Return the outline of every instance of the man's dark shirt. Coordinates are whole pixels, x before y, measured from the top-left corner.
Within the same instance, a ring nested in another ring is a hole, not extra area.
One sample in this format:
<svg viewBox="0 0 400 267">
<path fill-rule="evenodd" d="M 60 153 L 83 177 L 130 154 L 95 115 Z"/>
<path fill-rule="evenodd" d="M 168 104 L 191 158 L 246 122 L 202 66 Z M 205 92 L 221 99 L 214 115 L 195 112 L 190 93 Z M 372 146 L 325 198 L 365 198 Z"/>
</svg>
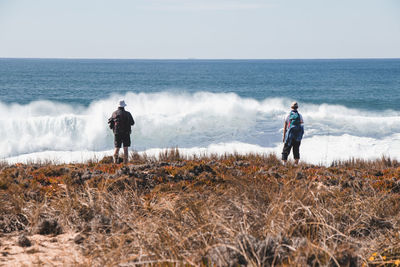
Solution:
<svg viewBox="0 0 400 267">
<path fill-rule="evenodd" d="M 111 117 L 112 120 L 113 118 L 114 124 L 113 130 L 114 134 L 130 134 L 131 132 L 131 126 L 133 126 L 135 122 L 130 112 L 124 110 L 126 109 L 119 107 L 118 110 L 114 111 Z"/>
</svg>

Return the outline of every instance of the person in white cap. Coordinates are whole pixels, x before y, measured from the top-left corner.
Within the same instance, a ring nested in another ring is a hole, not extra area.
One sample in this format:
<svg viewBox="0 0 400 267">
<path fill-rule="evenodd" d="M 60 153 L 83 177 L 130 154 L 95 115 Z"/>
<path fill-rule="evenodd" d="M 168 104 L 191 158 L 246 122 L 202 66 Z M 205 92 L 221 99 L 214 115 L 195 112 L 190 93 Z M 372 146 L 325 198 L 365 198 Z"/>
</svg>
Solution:
<svg viewBox="0 0 400 267">
<path fill-rule="evenodd" d="M 296 166 L 298 163 L 300 158 L 300 154 L 299 150 L 304 131 L 303 125 L 304 123 L 302 115 L 297 111 L 298 107 L 298 103 L 294 101 L 291 105 L 291 110 L 290 114 L 286 118 L 284 123 L 283 134 L 283 139 L 284 145 L 282 153 L 282 160 L 285 164 L 292 148 Z"/>
<path fill-rule="evenodd" d="M 108 121 L 110 126 L 114 133 L 114 143 L 115 149 L 113 158 L 115 163 L 119 163 L 119 150 L 123 144 L 124 152 L 124 159 L 123 161 L 126 165 L 128 161 L 128 148 L 131 144 L 130 133 L 131 135 L 131 127 L 135 123 L 131 113 L 125 110 L 125 106 L 127 106 L 124 100 L 120 100 L 119 103 L 118 110 L 114 111 L 111 117 Z"/>
</svg>

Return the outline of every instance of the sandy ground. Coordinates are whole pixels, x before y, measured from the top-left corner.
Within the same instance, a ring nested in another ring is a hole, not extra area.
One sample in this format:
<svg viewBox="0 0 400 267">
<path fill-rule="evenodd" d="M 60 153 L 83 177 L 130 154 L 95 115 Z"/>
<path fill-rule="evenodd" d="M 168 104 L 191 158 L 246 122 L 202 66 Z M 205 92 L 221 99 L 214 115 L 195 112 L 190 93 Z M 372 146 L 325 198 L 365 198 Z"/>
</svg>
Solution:
<svg viewBox="0 0 400 267">
<path fill-rule="evenodd" d="M 80 252 L 79 245 L 75 244 L 74 241 L 75 233 L 67 233 L 55 236 L 33 235 L 28 237 L 32 244 L 30 247 L 22 247 L 18 245 L 18 235 L 13 234 L 11 235 L 0 235 L 0 266 L 88 266 L 90 265 L 84 258 Z"/>
</svg>

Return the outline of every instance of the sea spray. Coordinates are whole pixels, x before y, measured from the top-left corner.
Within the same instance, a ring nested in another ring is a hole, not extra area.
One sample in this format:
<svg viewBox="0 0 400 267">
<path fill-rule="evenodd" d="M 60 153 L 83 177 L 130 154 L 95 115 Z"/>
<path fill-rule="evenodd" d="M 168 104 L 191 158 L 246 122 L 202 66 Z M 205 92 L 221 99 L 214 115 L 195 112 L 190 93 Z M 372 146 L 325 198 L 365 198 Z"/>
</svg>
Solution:
<svg viewBox="0 0 400 267">
<path fill-rule="evenodd" d="M 291 99 L 279 98 L 267 98 L 261 101 L 250 98 L 244 98 L 232 93 L 218 93 L 200 92 L 192 94 L 184 93 L 165 93 L 128 93 L 124 95 L 114 95 L 108 98 L 93 102 L 87 107 L 47 101 L 36 101 L 25 105 L 11 104 L 0 104 L 1 117 L 0 122 L 0 157 L 12 162 L 42 158 L 52 158 L 62 162 L 81 161 L 94 157 L 100 157 L 110 152 L 113 147 L 113 136 L 107 124 L 107 119 L 115 109 L 119 99 L 124 99 L 128 105 L 126 109 L 132 113 L 136 122 L 132 135 L 134 149 L 156 155 L 160 150 L 177 146 L 186 154 L 207 153 L 219 154 L 236 152 L 241 153 L 280 153 L 283 119 L 289 111 Z M 347 159 L 351 157 L 368 158 L 376 158 L 382 155 L 397 157 L 400 151 L 400 139 L 396 133 L 400 131 L 400 112 L 392 111 L 373 111 L 352 109 L 337 105 L 300 103 L 299 110 L 305 121 L 305 135 L 301 148 L 302 159 L 309 162 L 327 164 L 334 159 Z"/>
</svg>

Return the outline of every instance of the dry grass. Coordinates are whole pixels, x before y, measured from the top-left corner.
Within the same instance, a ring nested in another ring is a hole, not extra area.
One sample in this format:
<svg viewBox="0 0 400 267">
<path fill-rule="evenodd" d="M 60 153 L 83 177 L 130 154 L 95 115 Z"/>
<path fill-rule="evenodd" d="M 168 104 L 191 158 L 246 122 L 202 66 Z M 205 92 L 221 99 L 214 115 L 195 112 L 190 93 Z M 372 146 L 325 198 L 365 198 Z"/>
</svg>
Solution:
<svg viewBox="0 0 400 267">
<path fill-rule="evenodd" d="M 398 162 L 384 158 L 377 161 L 359 161 L 338 162 L 329 167 L 315 166 L 304 164 L 283 166 L 274 155 L 233 155 L 185 158 L 175 149 L 161 153 L 158 160 L 132 153 L 129 166 L 111 164 L 109 158 L 82 164 L 56 165 L 49 164 L 3 165 L 0 174 L 0 229 L 5 237 L 17 235 L 23 232 L 33 235 L 45 220 L 55 219 L 64 231 L 79 234 L 81 239 L 76 245 L 87 262 L 94 266 L 134 266 L 138 265 L 161 266 L 240 266 L 400 266 L 400 170 Z M 7 255 L 0 260 L 7 261 Z"/>
</svg>

